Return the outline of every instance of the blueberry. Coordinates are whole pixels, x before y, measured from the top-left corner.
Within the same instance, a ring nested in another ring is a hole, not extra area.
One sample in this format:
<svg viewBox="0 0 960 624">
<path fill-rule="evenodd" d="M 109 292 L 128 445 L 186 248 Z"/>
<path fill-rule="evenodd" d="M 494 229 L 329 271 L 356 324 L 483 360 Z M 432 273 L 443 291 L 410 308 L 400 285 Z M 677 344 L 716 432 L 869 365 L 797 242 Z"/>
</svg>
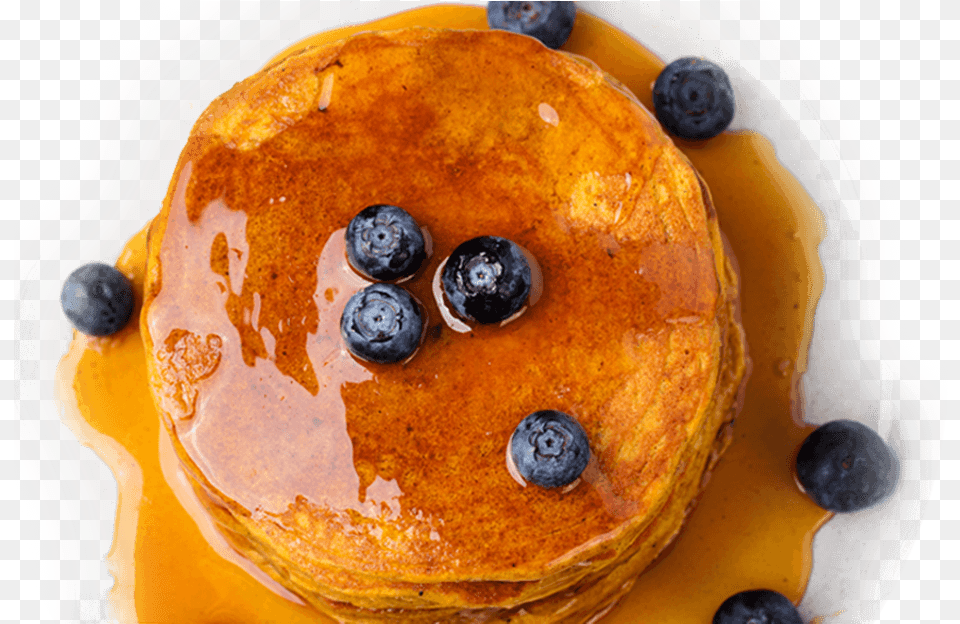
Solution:
<svg viewBox="0 0 960 624">
<path fill-rule="evenodd" d="M 528 481 L 545 488 L 561 487 L 570 484 L 580 476 L 589 461 L 590 454 L 589 443 L 586 433 L 576 420 L 562 412 L 551 410 L 541 410 L 533 413 L 524 418 L 514 431 L 511 441 L 511 453 L 513 461 L 522 477 Z"/>
<path fill-rule="evenodd" d="M 379 204 L 366 207 L 350 221 L 345 234 L 348 260 L 351 266 L 361 274 L 377 281 L 390 281 L 413 275 L 419 268 L 426 256 L 424 236 L 416 221 L 404 210 L 396 206 Z"/>
<path fill-rule="evenodd" d="M 849 420 L 837 420 L 822 425 L 809 435 L 800 447 L 796 461 L 797 477 L 806 492 L 816 504 L 825 509 L 837 512 L 848 512 L 857 511 L 875 505 L 892 492 L 899 478 L 899 463 L 891 450 L 875 431 L 860 423 Z"/>
<path fill-rule="evenodd" d="M 124 327 L 132 315 L 134 304 L 133 289 L 128 279 L 113 266 L 96 262 L 84 265 L 73 271 L 63 284 L 60 299 L 63 312 L 78 331 L 91 336 L 105 336 L 115 333 Z"/>
<path fill-rule="evenodd" d="M 373 284 L 355 293 L 347 302 L 340 321 L 341 334 L 349 351 L 361 359 L 378 363 L 392 363 L 402 361 L 410 357 L 418 349 L 423 329 L 423 321 L 419 305 L 407 291 L 393 284 Z"/>
<path fill-rule="evenodd" d="M 665 67 L 656 79 L 653 89 L 653 100 L 656 117 L 669 132 L 683 139 L 702 140 L 714 137 L 728 127 L 734 116 L 735 102 L 732 86 L 725 71 L 708 60 L 691 57 L 685 57 L 676 60 Z"/>
<path fill-rule="evenodd" d="M 467 241 L 458 246 L 447 261 L 441 276 L 443 289 L 451 307 L 462 317 L 484 324 L 497 323 L 512 316 L 522 309 L 529 295 L 532 277 L 530 266 L 520 248 L 510 240 L 493 236 L 482 236 Z"/>
<path fill-rule="evenodd" d="M 803 624 L 801 617 L 792 602 L 780 593 L 765 589 L 739 592 L 723 602 L 713 617 L 712 624 Z"/>
<path fill-rule="evenodd" d="M 487 20 L 490 28 L 505 30 L 534 37 L 550 48 L 557 49 L 565 43 L 572 30 L 576 13 L 576 5 L 572 2 L 547 1 L 535 2 L 492 1 L 487 3 Z"/>
</svg>

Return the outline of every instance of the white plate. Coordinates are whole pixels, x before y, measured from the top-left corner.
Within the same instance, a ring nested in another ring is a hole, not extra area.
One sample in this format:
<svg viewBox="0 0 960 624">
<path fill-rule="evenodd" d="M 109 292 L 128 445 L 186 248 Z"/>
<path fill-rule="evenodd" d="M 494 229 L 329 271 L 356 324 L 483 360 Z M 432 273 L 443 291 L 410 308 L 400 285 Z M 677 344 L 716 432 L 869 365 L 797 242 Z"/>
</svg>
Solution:
<svg viewBox="0 0 960 624">
<path fill-rule="evenodd" d="M 102 595 L 111 582 L 102 561 L 111 541 L 117 490 L 108 470 L 61 425 L 49 391 L 53 368 L 71 333 L 56 304 L 60 283 L 79 263 L 115 260 L 123 243 L 156 213 L 180 150 L 195 119 L 209 102 L 290 43 L 316 31 L 372 19 L 429 2 L 191 2 L 122 3 L 48 8 L 60 21 L 25 20 L 24 13 L 43 13 L 43 1 L 22 9 L 20 93 L 20 169 L 6 179 L 20 179 L 21 243 L 16 405 L 20 422 L 19 525 L 8 538 L 20 541 L 20 610 L 9 618 L 27 620 L 35 607 L 53 609 L 48 619 L 95 622 L 104 614 Z M 878 429 L 903 458 L 904 484 L 892 499 L 877 509 L 833 520 L 817 535 L 813 578 L 800 609 L 804 617 L 825 616 L 830 624 L 911 619 L 899 616 L 901 560 L 910 561 L 932 482 L 921 480 L 919 455 L 933 404 L 916 401 L 919 386 L 900 382 L 890 364 L 898 359 L 878 352 L 886 345 L 863 334 L 880 326 L 865 324 L 887 297 L 870 293 L 864 305 L 861 288 L 892 256 L 862 257 L 858 232 L 875 221 L 861 216 L 855 171 L 860 161 L 845 160 L 816 115 L 817 97 L 804 97 L 803 88 L 833 89 L 833 81 L 818 78 L 831 61 L 815 55 L 805 64 L 768 54 L 804 45 L 812 27 L 802 19 L 782 20 L 779 11 L 756 15 L 736 2 L 631 3 L 583 2 L 582 7 L 625 30 L 666 59 L 693 54 L 715 59 L 729 71 L 738 94 L 736 126 L 761 132 L 773 142 L 782 161 L 804 185 L 826 216 L 828 234 L 820 250 L 828 282 L 818 308 L 806 388 L 806 418 L 815 424 L 841 417 L 858 419 Z M 816 34 L 829 46 L 833 25 Z"/>
</svg>

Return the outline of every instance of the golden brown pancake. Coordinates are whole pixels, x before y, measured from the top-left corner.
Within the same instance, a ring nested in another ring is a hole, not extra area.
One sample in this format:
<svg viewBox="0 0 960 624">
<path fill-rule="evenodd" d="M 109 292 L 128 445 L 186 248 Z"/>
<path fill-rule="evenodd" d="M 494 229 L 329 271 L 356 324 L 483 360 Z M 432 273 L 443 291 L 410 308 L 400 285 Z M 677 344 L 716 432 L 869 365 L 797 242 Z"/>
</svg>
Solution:
<svg viewBox="0 0 960 624">
<path fill-rule="evenodd" d="M 589 63 L 509 33 L 414 29 L 359 35 L 335 44 L 304 49 L 244 81 L 213 102 L 194 127 L 152 230 L 142 326 L 155 400 L 195 490 L 237 549 L 307 601 L 344 621 L 584 621 L 621 594 L 675 535 L 719 451 L 744 366 L 742 335 L 734 316 L 736 286 L 705 186 L 649 113 L 620 85 Z M 378 202 L 403 206 L 430 235 L 432 251 L 420 273 L 403 284 L 423 304 L 428 320 L 423 345 L 408 363 L 385 365 L 361 363 L 346 352 L 339 335 L 339 317 L 348 298 L 367 283 L 346 264 L 342 230 L 360 209 Z M 520 317 L 506 325 L 464 327 L 443 318 L 433 283 L 438 267 L 459 243 L 482 234 L 507 237 L 531 251 L 542 272 L 543 290 Z M 581 480 L 569 488 L 549 489 L 516 482 L 507 469 L 507 442 L 520 419 L 543 408 L 574 415 L 589 435 L 592 459 Z"/>
</svg>

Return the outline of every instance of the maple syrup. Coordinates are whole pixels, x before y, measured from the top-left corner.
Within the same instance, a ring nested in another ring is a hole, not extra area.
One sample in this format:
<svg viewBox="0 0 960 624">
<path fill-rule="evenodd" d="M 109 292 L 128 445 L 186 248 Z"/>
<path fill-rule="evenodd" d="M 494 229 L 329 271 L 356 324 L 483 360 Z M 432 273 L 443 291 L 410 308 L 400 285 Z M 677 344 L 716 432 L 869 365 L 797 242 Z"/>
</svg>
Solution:
<svg viewBox="0 0 960 624">
<path fill-rule="evenodd" d="M 604 622 L 706 622 L 725 598 L 741 590 L 762 587 L 774 589 L 798 603 L 810 575 L 812 536 L 829 516 L 800 493 L 793 479 L 792 462 L 796 448 L 811 428 L 803 425 L 800 413 L 800 374 L 804 371 L 815 305 L 824 281 L 816 250 L 824 232 L 819 211 L 798 183 L 778 162 L 769 141 L 753 132 L 727 133 L 701 144 L 676 141 L 707 182 L 725 235 L 739 263 L 742 320 L 748 339 L 753 367 L 733 439 L 688 523 L 668 553 L 642 575 L 626 598 L 604 618 Z M 178 468 L 178 459 L 155 411 L 148 388 L 144 352 L 136 322 L 117 334 L 100 340 L 78 334 L 58 370 L 58 391 L 69 424 L 82 442 L 94 448 L 113 470 L 121 492 L 113 548 L 107 559 L 116 582 L 110 597 L 122 622 L 191 622 L 196 624 L 327 621 L 234 552 L 214 528 Z M 599 19 L 581 12 L 572 36 L 563 49 L 587 57 L 628 86 L 647 108 L 652 109 L 650 86 L 664 64 L 642 46 Z M 326 43 L 363 30 L 383 30 L 414 26 L 486 29 L 485 12 L 481 7 L 442 6 L 417 9 L 368 24 L 324 32 L 289 48 L 281 57 L 310 43 Z M 116 265 L 135 283 L 138 315 L 142 297 L 146 229 L 129 241 Z"/>
</svg>

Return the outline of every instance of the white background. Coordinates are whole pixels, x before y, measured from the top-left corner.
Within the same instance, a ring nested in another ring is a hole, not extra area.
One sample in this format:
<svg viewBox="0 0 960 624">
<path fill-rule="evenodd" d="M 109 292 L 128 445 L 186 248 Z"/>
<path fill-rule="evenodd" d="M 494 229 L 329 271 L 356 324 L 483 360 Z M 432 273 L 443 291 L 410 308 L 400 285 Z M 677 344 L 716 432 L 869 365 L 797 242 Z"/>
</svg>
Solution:
<svg viewBox="0 0 960 624">
<path fill-rule="evenodd" d="M 736 126 L 761 131 L 825 212 L 829 234 L 820 251 L 829 280 L 818 311 L 807 389 L 807 418 L 814 422 L 853 416 L 876 427 L 903 456 L 904 480 L 895 498 L 879 509 L 835 520 L 817 537 L 814 579 L 800 609 L 806 618 L 827 614 L 826 622 L 960 622 L 957 486 L 960 313 L 960 208 L 959 112 L 960 6 L 955 3 L 826 0 L 820 3 L 793 0 L 780 3 L 727 1 L 585 2 L 580 6 L 620 26 L 668 60 L 690 54 L 712 57 L 729 70 L 739 98 Z M 101 598 L 110 582 L 101 561 L 111 542 L 117 488 L 107 468 L 62 425 L 52 399 L 54 368 L 71 335 L 57 303 L 61 281 L 78 265 L 95 260 L 113 262 L 124 241 L 156 213 L 189 128 L 209 102 L 294 40 L 332 26 L 359 22 L 424 3 L 203 0 L 175 2 L 6 0 L 0 3 L 0 415 L 0 622 L 99 622 L 105 612 Z"/>
</svg>

